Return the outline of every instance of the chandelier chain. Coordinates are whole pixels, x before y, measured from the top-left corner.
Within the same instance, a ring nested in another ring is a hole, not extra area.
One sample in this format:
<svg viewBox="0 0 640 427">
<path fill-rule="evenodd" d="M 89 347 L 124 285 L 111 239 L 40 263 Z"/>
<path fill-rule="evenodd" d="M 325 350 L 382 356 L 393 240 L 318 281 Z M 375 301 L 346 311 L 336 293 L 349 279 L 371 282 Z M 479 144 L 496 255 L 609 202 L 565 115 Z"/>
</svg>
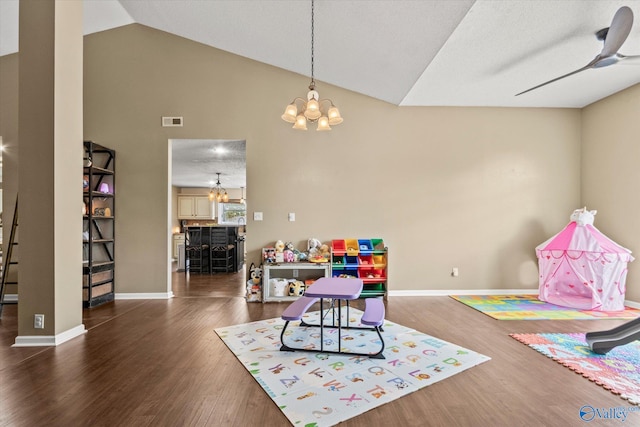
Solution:
<svg viewBox="0 0 640 427">
<path fill-rule="evenodd" d="M 311 3 L 311 81 L 314 86 L 315 86 L 314 75 L 314 0 L 312 0 Z"/>
<path fill-rule="evenodd" d="M 280 117 L 286 122 L 293 123 L 293 129 L 302 130 L 307 130 L 307 123 L 317 123 L 317 131 L 327 131 L 331 130 L 330 125 L 337 125 L 343 122 L 343 120 L 338 109 L 330 99 L 321 99 L 315 87 L 315 1 L 311 0 L 311 80 L 306 98 L 296 97 L 285 109 L 285 113 Z"/>
</svg>

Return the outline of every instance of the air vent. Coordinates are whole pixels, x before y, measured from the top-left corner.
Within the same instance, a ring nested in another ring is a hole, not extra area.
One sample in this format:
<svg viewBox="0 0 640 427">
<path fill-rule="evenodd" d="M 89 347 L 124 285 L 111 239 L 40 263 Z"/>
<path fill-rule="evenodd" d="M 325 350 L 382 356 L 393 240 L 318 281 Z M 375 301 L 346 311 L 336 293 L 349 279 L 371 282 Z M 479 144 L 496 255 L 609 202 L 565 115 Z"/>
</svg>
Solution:
<svg viewBox="0 0 640 427">
<path fill-rule="evenodd" d="M 183 117 L 162 117 L 162 126 L 165 127 L 182 127 L 183 125 Z"/>
</svg>

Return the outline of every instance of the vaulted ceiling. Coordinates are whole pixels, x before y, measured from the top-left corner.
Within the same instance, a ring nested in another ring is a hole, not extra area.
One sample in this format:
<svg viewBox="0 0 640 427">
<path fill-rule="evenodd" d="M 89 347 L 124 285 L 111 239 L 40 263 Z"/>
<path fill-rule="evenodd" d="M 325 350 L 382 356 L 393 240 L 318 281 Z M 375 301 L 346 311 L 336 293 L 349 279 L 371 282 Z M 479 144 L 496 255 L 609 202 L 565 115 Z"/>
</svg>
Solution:
<svg viewBox="0 0 640 427">
<path fill-rule="evenodd" d="M 640 82 L 640 62 L 628 61 L 604 68 L 588 70 L 518 97 L 514 94 L 584 66 L 603 49 L 594 33 L 609 26 L 616 11 L 622 6 L 629 6 L 640 20 L 640 0 L 423 0 L 315 0 L 315 80 L 328 83 L 397 105 L 418 106 L 582 107 Z M 310 75 L 311 0 L 172 0 L 85 0 L 85 34 L 136 22 L 252 59 L 305 75 Z M 0 55 L 17 51 L 18 0 L 0 0 Z M 640 24 L 635 23 L 620 52 L 626 55 L 640 55 Z"/>
<path fill-rule="evenodd" d="M 315 75 L 320 92 L 324 82 L 400 106 L 471 106 L 580 108 L 640 82 L 640 61 L 629 60 L 607 67 L 587 70 L 519 96 L 515 94 L 584 66 L 602 51 L 603 42 L 597 39 L 596 32 L 611 25 L 614 14 L 622 6 L 629 6 L 640 22 L 640 0 L 315 0 Z M 84 0 L 84 33 L 89 34 L 135 22 L 306 76 L 311 74 L 311 0 Z M 0 0 L 0 56 L 18 51 L 18 0 Z M 640 55 L 640 23 L 635 23 L 619 52 L 625 55 Z M 190 144 L 201 145 L 198 141 L 173 145 L 185 148 Z M 174 176 L 184 166 L 174 162 Z M 193 160 L 186 165 L 194 169 Z M 219 142 L 208 142 L 210 148 Z"/>
</svg>

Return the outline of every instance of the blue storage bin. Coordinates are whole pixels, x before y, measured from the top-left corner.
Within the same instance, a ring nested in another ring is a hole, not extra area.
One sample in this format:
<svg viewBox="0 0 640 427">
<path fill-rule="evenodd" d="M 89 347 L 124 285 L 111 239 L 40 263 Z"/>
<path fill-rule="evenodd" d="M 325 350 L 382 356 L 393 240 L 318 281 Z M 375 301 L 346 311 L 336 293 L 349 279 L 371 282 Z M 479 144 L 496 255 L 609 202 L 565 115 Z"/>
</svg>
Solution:
<svg viewBox="0 0 640 427">
<path fill-rule="evenodd" d="M 359 252 L 362 254 L 369 254 L 373 251 L 373 247 L 372 243 L 370 239 L 360 239 L 358 240 Z"/>
</svg>

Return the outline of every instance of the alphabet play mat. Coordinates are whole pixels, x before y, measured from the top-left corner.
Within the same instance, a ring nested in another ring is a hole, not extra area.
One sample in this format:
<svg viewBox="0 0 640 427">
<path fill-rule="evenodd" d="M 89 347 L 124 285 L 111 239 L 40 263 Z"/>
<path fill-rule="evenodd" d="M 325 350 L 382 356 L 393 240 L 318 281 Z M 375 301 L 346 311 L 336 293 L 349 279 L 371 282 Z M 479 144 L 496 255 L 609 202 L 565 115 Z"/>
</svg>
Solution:
<svg viewBox="0 0 640 427">
<path fill-rule="evenodd" d="M 497 320 L 579 320 L 600 319 L 604 318 L 613 319 L 632 319 L 640 317 L 640 310 L 628 307 L 624 307 L 623 311 L 612 312 L 581 310 L 552 304 L 539 300 L 536 295 L 451 295 L 452 298 Z"/>
<path fill-rule="evenodd" d="M 388 321 L 384 323 L 385 359 L 371 359 L 367 357 L 316 353 L 279 351 L 281 344 L 279 335 L 285 323 L 282 319 L 277 318 L 215 329 L 218 335 L 294 426 L 327 426 L 334 425 L 459 373 L 491 359 L 486 356 L 406 327 Z M 353 330 L 353 333 L 342 333 L 342 347 L 361 350 L 379 339 L 374 332 Z M 317 328 L 303 328 L 291 321 L 290 334 L 284 339 L 298 342 L 300 346 L 317 345 Z M 319 311 L 306 313 L 302 320 L 308 323 L 319 323 Z M 352 308 L 350 318 L 352 322 L 359 322 L 363 312 Z M 336 340 L 334 335 L 325 341 Z"/>
</svg>

